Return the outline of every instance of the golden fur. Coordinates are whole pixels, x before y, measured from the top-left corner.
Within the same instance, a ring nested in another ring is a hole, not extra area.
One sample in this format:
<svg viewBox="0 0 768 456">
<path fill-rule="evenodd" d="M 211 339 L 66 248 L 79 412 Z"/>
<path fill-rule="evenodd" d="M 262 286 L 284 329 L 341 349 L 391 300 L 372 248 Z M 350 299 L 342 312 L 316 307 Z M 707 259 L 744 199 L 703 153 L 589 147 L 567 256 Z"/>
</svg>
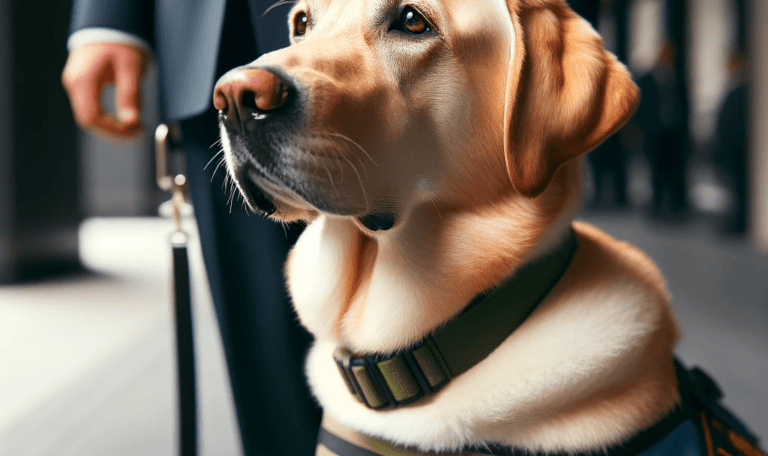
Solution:
<svg viewBox="0 0 768 456">
<path fill-rule="evenodd" d="M 301 86 L 307 115 L 299 132 L 280 148 L 286 155 L 285 164 L 301 187 L 335 210 L 321 210 L 290 187 L 260 182 L 277 204 L 276 219 L 310 221 L 291 253 L 286 268 L 289 289 L 300 320 L 317 338 L 306 367 L 310 383 L 325 412 L 353 429 L 426 450 L 454 449 L 469 443 L 497 442 L 534 450 L 571 451 L 602 448 L 623 440 L 662 417 L 678 400 L 671 354 L 677 332 L 663 278 L 651 261 L 640 252 L 586 224 L 575 223 L 579 247 L 570 270 L 534 314 L 491 355 L 430 398 L 396 410 L 372 411 L 350 397 L 330 355 L 339 344 L 359 353 L 389 353 L 415 343 L 457 314 L 474 296 L 503 282 L 524 264 L 555 248 L 565 236 L 581 203 L 583 165 L 581 157 L 627 121 L 638 101 L 638 92 L 625 68 L 603 48 L 599 35 L 561 0 L 416 0 L 407 3 L 426 17 L 436 32 L 419 40 L 388 32 L 381 21 L 401 4 L 393 0 L 302 0 L 293 8 L 291 23 L 301 12 L 308 15 L 307 33 L 295 36 L 291 47 L 262 56 L 250 66 L 277 68 Z M 371 232 L 359 217 L 378 210 L 394 214 L 393 228 Z"/>
</svg>

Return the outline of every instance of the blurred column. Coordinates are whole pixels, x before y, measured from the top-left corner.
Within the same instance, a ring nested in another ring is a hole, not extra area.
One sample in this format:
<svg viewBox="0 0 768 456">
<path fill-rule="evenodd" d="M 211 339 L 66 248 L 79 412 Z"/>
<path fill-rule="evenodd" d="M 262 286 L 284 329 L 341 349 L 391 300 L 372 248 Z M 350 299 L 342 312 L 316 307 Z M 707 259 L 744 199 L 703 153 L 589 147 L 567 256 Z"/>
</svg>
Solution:
<svg viewBox="0 0 768 456">
<path fill-rule="evenodd" d="M 616 27 L 616 41 L 615 54 L 620 61 L 626 64 L 628 63 L 629 47 L 628 33 L 629 25 L 629 0 L 614 0 L 613 10 Z"/>
<path fill-rule="evenodd" d="M 739 52 L 747 52 L 748 42 L 748 34 L 749 36 L 748 27 L 749 27 L 748 20 L 748 0 L 735 0 L 737 18 L 736 31 L 736 47 Z"/>
<path fill-rule="evenodd" d="M 569 0 L 569 5 L 575 12 L 591 23 L 592 27 L 596 29 L 598 28 L 599 12 L 600 14 L 599 0 Z"/>
<path fill-rule="evenodd" d="M 768 77 L 768 51 L 768 30 L 766 26 L 768 22 L 768 2 L 764 0 L 751 0 L 749 4 L 750 27 L 749 49 L 754 50 L 750 54 L 750 88 L 752 92 L 750 109 L 751 131 L 750 159 L 752 208 L 752 232 L 755 242 L 762 249 L 768 252 Z"/>
<path fill-rule="evenodd" d="M 666 0 L 666 34 L 668 41 L 674 44 L 677 56 L 674 64 L 675 70 L 675 77 L 677 80 L 677 87 L 681 87 L 682 93 L 679 94 L 682 101 L 682 110 L 684 119 L 682 123 L 685 127 L 685 144 L 688 145 L 688 139 L 690 106 L 687 79 L 689 58 L 688 53 L 689 49 L 688 34 L 688 20 L 689 0 Z"/>
<path fill-rule="evenodd" d="M 8 109 L 12 104 L 11 96 L 13 92 L 11 88 L 11 68 L 6 62 L 11 61 L 10 0 L 0 0 L 0 283 L 12 275 L 11 270 L 15 255 L 11 238 L 11 233 L 13 228 L 11 215 L 12 211 L 11 202 L 13 198 L 11 171 L 13 164 L 12 155 L 10 151 L 13 145 L 12 134 L 13 129 L 12 116 L 8 115 Z"/>
<path fill-rule="evenodd" d="M 76 141 L 77 133 L 60 80 L 61 71 L 66 59 L 66 44 L 70 2 L 55 0 L 22 1 L 0 0 L 0 284 L 79 268 L 77 230 L 80 223 L 78 165 Z"/>
</svg>

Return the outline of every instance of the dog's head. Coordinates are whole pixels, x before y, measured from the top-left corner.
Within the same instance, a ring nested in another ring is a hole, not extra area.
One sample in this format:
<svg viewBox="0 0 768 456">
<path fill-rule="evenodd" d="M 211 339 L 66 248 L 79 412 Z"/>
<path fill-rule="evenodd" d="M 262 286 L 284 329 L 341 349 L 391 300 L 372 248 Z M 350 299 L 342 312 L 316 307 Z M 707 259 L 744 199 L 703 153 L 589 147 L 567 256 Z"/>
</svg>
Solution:
<svg viewBox="0 0 768 456">
<path fill-rule="evenodd" d="M 228 170 L 251 208 L 262 210 L 282 220 L 309 219 L 320 213 L 354 217 L 367 230 L 389 229 L 416 205 L 435 200 L 453 206 L 476 206 L 511 193 L 531 199 L 545 191 L 559 166 L 595 147 L 629 119 L 639 96 L 626 69 L 604 49 L 599 35 L 561 0 L 299 0 L 289 16 L 292 45 L 225 74 L 216 85 L 214 101 L 221 114 L 220 126 Z"/>
</svg>

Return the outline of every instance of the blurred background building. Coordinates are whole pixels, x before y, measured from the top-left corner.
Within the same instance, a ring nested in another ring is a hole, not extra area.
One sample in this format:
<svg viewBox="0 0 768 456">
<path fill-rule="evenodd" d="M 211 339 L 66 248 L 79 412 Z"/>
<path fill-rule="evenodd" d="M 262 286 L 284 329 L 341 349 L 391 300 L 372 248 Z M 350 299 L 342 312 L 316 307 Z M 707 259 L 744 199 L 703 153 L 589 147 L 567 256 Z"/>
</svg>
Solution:
<svg viewBox="0 0 768 456">
<path fill-rule="evenodd" d="M 155 216 L 164 196 L 155 189 L 151 134 L 134 144 L 114 144 L 77 131 L 59 79 L 66 57 L 69 2 L 57 0 L 0 0 L 0 454 L 139 454 L 170 454 L 173 442 L 172 368 L 167 279 L 169 263 L 163 247 L 169 227 Z M 644 248 L 666 273 L 684 333 L 679 353 L 684 360 L 713 372 L 725 391 L 728 404 L 767 439 L 768 390 L 764 386 L 768 370 L 768 194 L 768 2 L 761 0 L 570 0 L 570 4 L 603 34 L 607 47 L 626 63 L 644 93 L 641 107 L 626 127 L 589 155 L 589 180 L 583 218 Z M 195 267 L 197 323 L 201 332 L 199 354 L 205 358 L 202 391 L 205 454 L 233 454 L 237 447 L 226 380 L 200 259 Z M 142 101 L 149 134 L 159 120 L 157 100 L 149 95 Z M 151 67 L 144 82 L 150 95 L 157 84 L 157 70 Z M 107 93 L 103 103 L 110 105 L 113 94 Z"/>
</svg>

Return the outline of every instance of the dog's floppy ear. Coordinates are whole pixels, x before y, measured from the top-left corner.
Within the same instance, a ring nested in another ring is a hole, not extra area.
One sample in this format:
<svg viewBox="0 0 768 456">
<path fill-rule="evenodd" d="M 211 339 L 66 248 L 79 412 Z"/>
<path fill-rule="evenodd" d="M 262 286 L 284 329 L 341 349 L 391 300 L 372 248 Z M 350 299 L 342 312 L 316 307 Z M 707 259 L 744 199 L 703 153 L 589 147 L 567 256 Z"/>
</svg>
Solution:
<svg viewBox="0 0 768 456">
<path fill-rule="evenodd" d="M 639 101 L 639 93 L 626 68 L 604 49 L 601 39 L 588 22 L 577 15 L 561 0 L 507 0 L 515 31 L 515 54 L 508 74 L 505 115 L 505 145 L 507 169 L 512 183 L 519 192 L 532 197 L 541 193 L 547 186 L 558 167 L 563 163 L 594 148 L 628 120 Z"/>
</svg>

